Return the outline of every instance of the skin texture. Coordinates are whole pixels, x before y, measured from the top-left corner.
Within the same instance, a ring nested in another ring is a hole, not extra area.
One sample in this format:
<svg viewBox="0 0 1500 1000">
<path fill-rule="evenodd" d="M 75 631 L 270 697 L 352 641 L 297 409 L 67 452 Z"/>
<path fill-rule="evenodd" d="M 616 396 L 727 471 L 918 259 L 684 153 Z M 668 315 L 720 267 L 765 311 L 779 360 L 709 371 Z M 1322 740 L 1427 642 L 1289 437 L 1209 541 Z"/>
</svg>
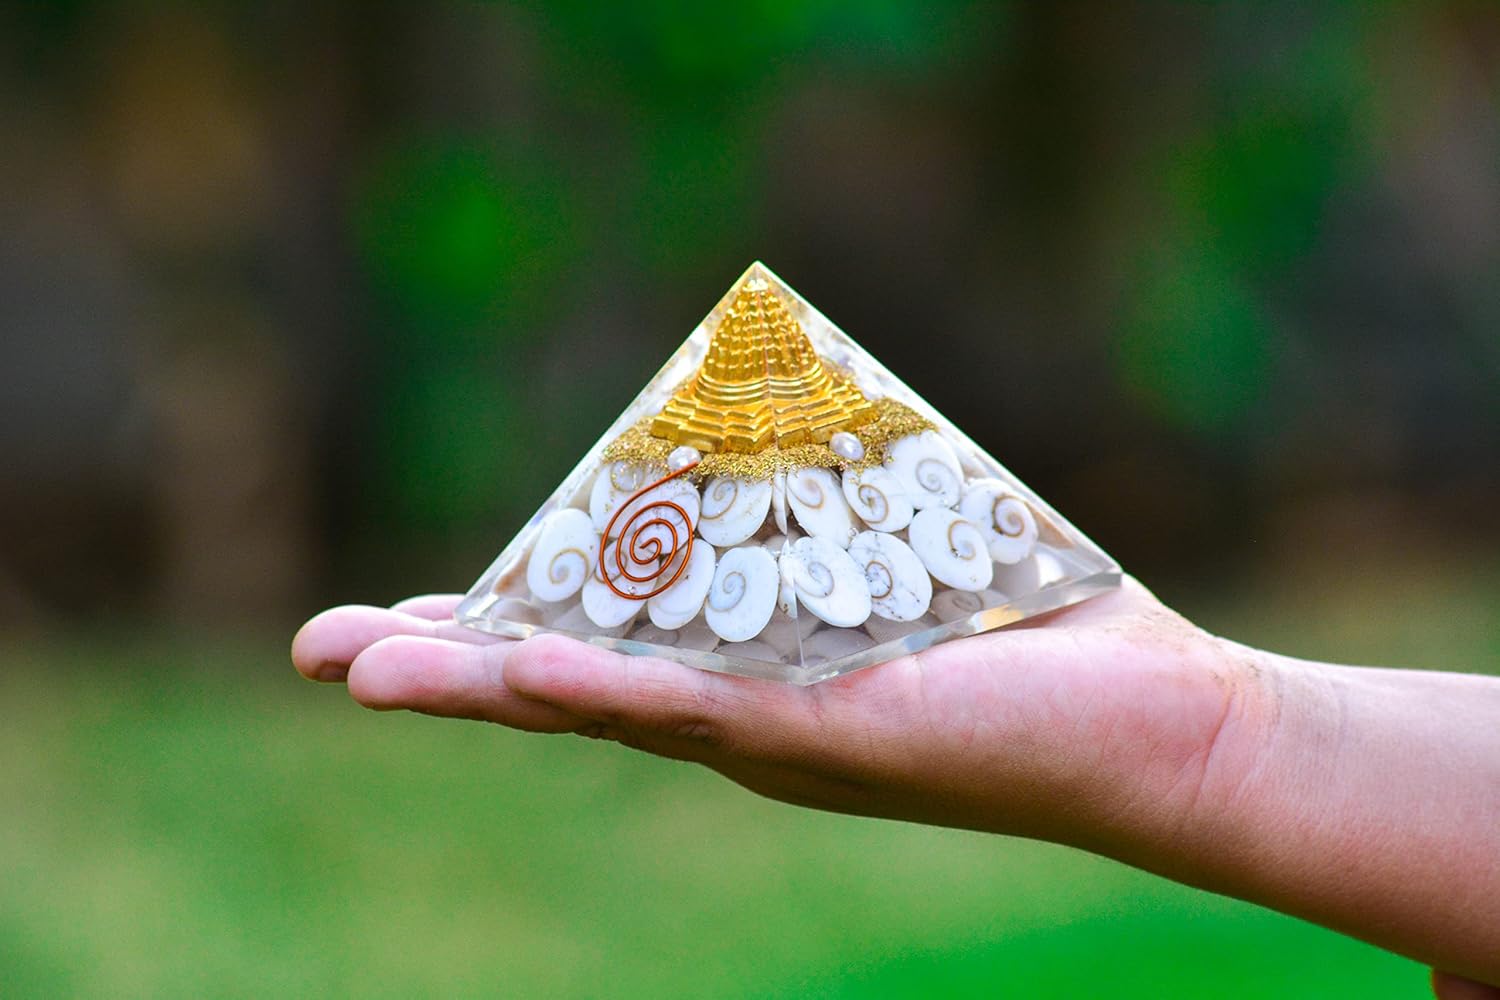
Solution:
<svg viewBox="0 0 1500 1000">
<path fill-rule="evenodd" d="M 1434 966 L 1433 991 L 1444 1000 L 1499 996 L 1500 960 L 1500 680 L 1469 675 L 1347 667 L 1289 659 L 1213 637 L 1168 609 L 1129 579 L 1121 590 L 1033 622 L 956 642 L 807 688 L 702 672 L 654 658 L 628 657 L 555 635 L 518 643 L 489 637 L 451 622 L 456 596 L 417 597 L 389 609 L 355 606 L 330 609 L 307 623 L 293 641 L 293 662 L 310 679 L 343 683 L 363 706 L 487 721 L 534 732 L 575 733 L 705 765 L 759 794 L 807 807 L 1039 838 L 1087 849 L 1195 886 L 1244 898 L 1339 930 Z"/>
</svg>

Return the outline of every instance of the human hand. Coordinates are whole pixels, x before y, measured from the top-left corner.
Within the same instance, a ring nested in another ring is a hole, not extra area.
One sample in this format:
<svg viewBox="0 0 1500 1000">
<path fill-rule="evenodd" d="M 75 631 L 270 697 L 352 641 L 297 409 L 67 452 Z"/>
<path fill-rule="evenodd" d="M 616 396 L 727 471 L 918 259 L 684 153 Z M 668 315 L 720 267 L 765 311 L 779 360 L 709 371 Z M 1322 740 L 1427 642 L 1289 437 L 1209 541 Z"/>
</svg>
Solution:
<svg viewBox="0 0 1500 1000">
<path fill-rule="evenodd" d="M 489 721 L 528 731 L 579 734 L 706 765 L 757 793 L 803 806 L 1041 838 L 1082 847 L 1185 882 L 1292 913 L 1452 971 L 1433 977 L 1440 998 L 1485 995 L 1459 992 L 1500 975 L 1500 681 L 1467 675 L 1341 667 L 1288 659 L 1211 636 L 1166 608 L 1128 578 L 1120 590 L 1039 619 L 954 642 L 806 688 L 696 670 L 656 658 L 627 656 L 551 634 L 515 643 L 465 628 L 450 619 L 458 597 L 422 596 L 389 608 L 342 606 L 314 617 L 293 640 L 293 661 L 311 679 L 346 682 L 351 696 L 366 706 Z"/>
<path fill-rule="evenodd" d="M 1224 657 L 1217 641 L 1170 611 L 1133 580 L 1120 590 L 1022 626 L 951 642 L 886 664 L 805 688 L 699 671 L 655 658 L 631 657 L 557 636 L 540 636 L 521 643 L 494 638 L 451 622 L 456 597 L 421 597 L 389 609 L 343 606 L 309 621 L 293 644 L 294 663 L 310 678 L 346 681 L 352 697 L 370 707 L 478 719 L 531 731 L 574 732 L 705 765 L 757 792 L 798 805 L 1040 837 L 1106 850 L 1102 837 L 1128 835 L 1133 824 L 1174 827 L 1215 782 L 1228 783 L 1254 740 L 1253 671 Z"/>
</svg>

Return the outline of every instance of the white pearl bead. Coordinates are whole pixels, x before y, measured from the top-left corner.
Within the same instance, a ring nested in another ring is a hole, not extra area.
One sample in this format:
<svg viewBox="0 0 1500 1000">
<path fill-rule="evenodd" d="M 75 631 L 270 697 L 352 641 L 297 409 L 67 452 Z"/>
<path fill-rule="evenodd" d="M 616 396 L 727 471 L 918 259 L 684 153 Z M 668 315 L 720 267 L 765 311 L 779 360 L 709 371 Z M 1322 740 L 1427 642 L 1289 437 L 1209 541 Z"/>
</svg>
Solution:
<svg viewBox="0 0 1500 1000">
<path fill-rule="evenodd" d="M 669 470 L 676 471 L 697 463 L 702 460 L 702 455 L 698 450 L 689 446 L 680 446 L 670 453 L 667 460 Z"/>
<path fill-rule="evenodd" d="M 830 439 L 829 443 L 830 447 L 837 455 L 851 461 L 857 461 L 863 458 L 865 454 L 865 448 L 861 441 L 853 434 L 846 432 L 836 432 Z"/>
</svg>

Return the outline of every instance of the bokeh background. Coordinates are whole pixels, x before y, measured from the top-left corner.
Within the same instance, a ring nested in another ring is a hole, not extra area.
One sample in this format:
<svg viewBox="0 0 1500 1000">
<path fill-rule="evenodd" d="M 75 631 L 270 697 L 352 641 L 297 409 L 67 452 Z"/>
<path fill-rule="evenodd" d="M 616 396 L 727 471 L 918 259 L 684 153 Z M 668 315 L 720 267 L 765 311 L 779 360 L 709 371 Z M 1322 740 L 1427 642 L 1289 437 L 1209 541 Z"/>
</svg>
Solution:
<svg viewBox="0 0 1500 1000">
<path fill-rule="evenodd" d="M 0 3 L 0 950 L 0 993 L 27 995 L 802 995 L 1423 996 L 1423 969 L 1332 933 L 1048 845 L 802 812 L 756 799 L 707 774 L 614 748 L 405 716 L 374 716 L 293 676 L 284 652 L 296 624 L 323 605 L 464 589 L 751 259 L 763 259 L 1164 597 L 1211 629 L 1297 655 L 1417 667 L 1500 671 L 1500 7 L 1489 3 L 1283 4 L 796 2 L 115 4 Z"/>
</svg>

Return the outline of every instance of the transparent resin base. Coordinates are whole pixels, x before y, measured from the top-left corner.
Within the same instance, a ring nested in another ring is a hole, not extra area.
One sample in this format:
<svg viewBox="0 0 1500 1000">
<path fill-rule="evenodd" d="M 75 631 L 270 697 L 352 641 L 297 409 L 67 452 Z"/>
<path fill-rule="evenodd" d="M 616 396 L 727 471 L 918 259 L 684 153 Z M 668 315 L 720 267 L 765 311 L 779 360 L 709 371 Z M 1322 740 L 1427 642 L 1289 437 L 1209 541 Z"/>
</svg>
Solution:
<svg viewBox="0 0 1500 1000">
<path fill-rule="evenodd" d="M 1079 602 L 1118 586 L 1121 571 L 1113 561 L 995 460 L 761 265 L 755 265 L 714 309 L 482 576 L 456 610 L 458 622 L 513 639 L 550 631 L 630 654 L 659 656 L 703 669 L 807 685 Z M 768 281 L 820 358 L 872 401 L 891 400 L 922 426 L 877 441 L 867 456 L 859 428 L 835 441 L 818 466 L 776 469 L 758 477 L 715 476 L 691 464 L 698 452 L 664 461 L 610 459 L 605 449 L 664 409 L 673 393 L 699 370 L 713 332 L 746 280 Z"/>
</svg>

